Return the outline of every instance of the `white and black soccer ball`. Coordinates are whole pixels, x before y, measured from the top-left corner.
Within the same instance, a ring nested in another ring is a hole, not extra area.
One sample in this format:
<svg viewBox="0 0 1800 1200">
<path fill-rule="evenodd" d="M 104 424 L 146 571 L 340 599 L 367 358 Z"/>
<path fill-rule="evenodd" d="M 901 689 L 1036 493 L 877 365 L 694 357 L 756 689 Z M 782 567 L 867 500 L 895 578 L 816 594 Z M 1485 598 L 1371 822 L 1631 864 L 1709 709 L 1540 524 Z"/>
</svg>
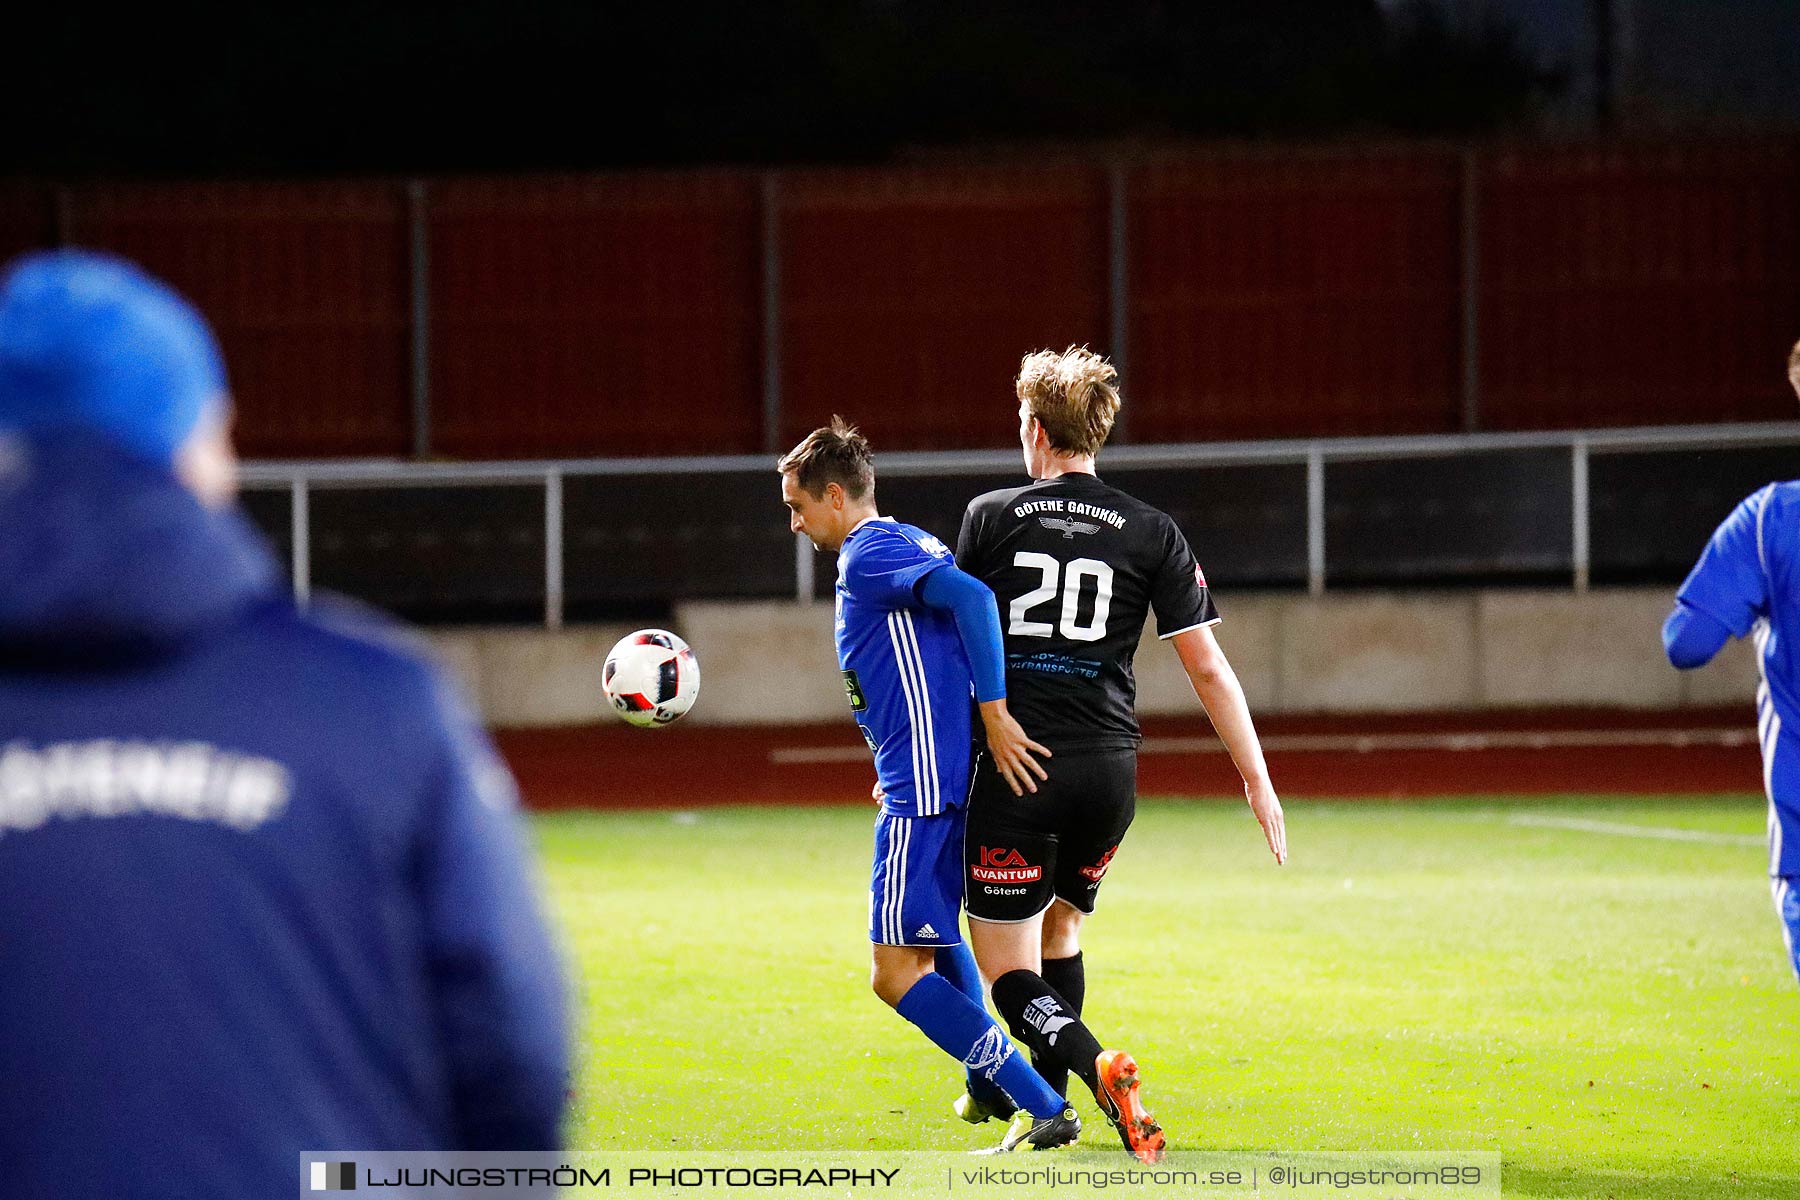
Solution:
<svg viewBox="0 0 1800 1200">
<path fill-rule="evenodd" d="M 608 654 L 603 670 L 603 688 L 619 717 L 633 725 L 644 727 L 666 726 L 686 714 L 694 704 L 700 685 L 700 673 L 696 657 L 685 641 L 673 633 L 655 628 L 633 632 L 619 641 Z"/>
</svg>

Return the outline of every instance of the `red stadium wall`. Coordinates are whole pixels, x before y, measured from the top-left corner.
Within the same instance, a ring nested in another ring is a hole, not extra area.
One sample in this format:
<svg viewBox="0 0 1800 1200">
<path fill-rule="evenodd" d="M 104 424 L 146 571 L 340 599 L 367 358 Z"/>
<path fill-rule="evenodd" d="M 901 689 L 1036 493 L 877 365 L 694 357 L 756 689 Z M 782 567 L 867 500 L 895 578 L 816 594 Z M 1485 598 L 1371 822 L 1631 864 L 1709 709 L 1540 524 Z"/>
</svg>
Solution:
<svg viewBox="0 0 1800 1200">
<path fill-rule="evenodd" d="M 1786 352 L 1800 333 L 1800 145 L 1760 143 L 1718 146 L 1517 148 L 1483 158 L 1480 202 L 1482 415 L 1488 428 L 1517 429 L 1782 419 L 1793 416 L 1793 397 L 1782 378 Z"/>
<path fill-rule="evenodd" d="M 852 417 L 884 450 L 1004 446 L 1016 436 L 1016 407 L 1010 384 L 1024 351 L 1084 342 L 1104 351 L 1108 335 L 1106 175 L 1093 167 L 1041 167 L 1012 170 L 959 169 L 813 172 L 784 177 L 781 191 L 782 445 L 790 444 L 838 411 Z"/>
<path fill-rule="evenodd" d="M 1459 157 L 1449 153 L 1401 152 L 1301 158 L 1259 153 L 1153 165 L 1130 174 L 1130 428 L 1134 440 L 1150 442 L 1428 432 L 1455 429 L 1460 418 L 1460 347 Z"/>
<path fill-rule="evenodd" d="M 163 185 L 94 185 L 69 189 L 66 234 L 71 242 L 110 250 L 137 260 L 181 289 L 211 317 L 225 350 L 237 409 L 236 431 L 241 452 L 250 457 L 405 454 L 410 450 L 409 348 L 410 301 L 404 194 L 399 186 L 378 183 L 167 184 Z"/>
<path fill-rule="evenodd" d="M 134 256 L 190 294 L 217 324 L 231 365 L 241 446 L 252 457 L 411 454 L 414 386 L 427 386 L 429 454 L 465 458 L 747 453 L 786 445 L 834 411 L 855 417 L 883 449 L 1009 446 L 1013 436 L 1010 378 L 1026 349 L 1079 342 L 1112 352 L 1110 171 L 1091 162 L 1049 161 L 1031 166 L 705 172 L 431 181 L 416 213 L 403 183 L 0 184 L 0 258 L 62 238 Z M 1127 434 L 1135 442 L 1459 431 L 1471 406 L 1479 429 L 1516 429 L 1780 419 L 1793 415 L 1781 366 L 1800 325 L 1800 141 L 1731 143 L 1228 150 L 1149 160 L 1125 169 Z M 424 380 L 414 378 L 413 238 L 422 228 L 428 320 Z M 1464 322 L 1472 284 L 1478 385 L 1466 393 Z M 765 377 L 779 380 L 780 427 L 763 429 Z M 765 361 L 765 281 L 778 297 L 772 363 Z M 772 219 L 775 277 L 764 281 L 765 219 Z M 1464 280 L 1464 229 L 1474 230 L 1475 279 Z"/>
<path fill-rule="evenodd" d="M 756 178 L 746 173 L 454 181 L 432 186 L 428 206 L 432 319 L 432 452 L 457 457 L 570 457 L 734 452 L 756 447 L 761 437 L 759 200 Z"/>
</svg>

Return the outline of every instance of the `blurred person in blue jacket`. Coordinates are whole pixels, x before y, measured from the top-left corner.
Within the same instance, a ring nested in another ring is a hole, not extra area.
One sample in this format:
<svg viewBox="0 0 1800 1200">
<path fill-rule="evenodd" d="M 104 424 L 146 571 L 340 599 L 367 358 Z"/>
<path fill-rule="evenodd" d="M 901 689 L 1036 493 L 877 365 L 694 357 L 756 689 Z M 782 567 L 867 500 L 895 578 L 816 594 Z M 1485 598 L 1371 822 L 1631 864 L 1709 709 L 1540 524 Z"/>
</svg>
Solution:
<svg viewBox="0 0 1800 1200">
<path fill-rule="evenodd" d="M 440 678 L 393 630 L 360 611 L 297 610 L 267 550 L 236 507 L 225 371 L 208 325 L 179 295 L 127 262 L 92 253 L 65 250 L 20 258 L 0 279 L 0 1179 L 6 1196 L 290 1197 L 303 1150 L 555 1149 L 568 1089 L 564 986 L 533 888 L 512 781 L 474 720 Z"/>
</svg>

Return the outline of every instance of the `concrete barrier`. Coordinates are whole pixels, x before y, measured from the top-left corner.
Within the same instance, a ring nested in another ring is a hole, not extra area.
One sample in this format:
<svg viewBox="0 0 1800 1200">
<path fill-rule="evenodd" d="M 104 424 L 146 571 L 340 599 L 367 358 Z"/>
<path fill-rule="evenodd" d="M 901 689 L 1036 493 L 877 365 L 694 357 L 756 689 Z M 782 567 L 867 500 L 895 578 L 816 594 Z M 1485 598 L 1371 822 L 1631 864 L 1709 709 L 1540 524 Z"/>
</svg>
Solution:
<svg viewBox="0 0 1800 1200">
<path fill-rule="evenodd" d="M 1477 596 L 1475 632 L 1479 651 L 1478 703 L 1506 707 L 1545 705 L 1597 705 L 1636 708 L 1672 708 L 1682 703 L 1682 675 L 1667 664 L 1659 629 L 1672 604 L 1668 592 L 1634 589 L 1627 591 L 1595 591 L 1581 596 L 1567 591 L 1489 591 Z"/>
<path fill-rule="evenodd" d="M 749 725 L 850 720 L 847 695 L 837 662 L 834 638 L 834 610 L 832 604 L 694 602 L 679 606 L 675 621 L 702 661 L 702 691 L 689 720 L 708 724 Z"/>
<path fill-rule="evenodd" d="M 1756 682 L 1755 655 L 1747 642 L 1728 645 L 1713 664 L 1694 672 L 1675 672 L 1664 660 L 1658 631 L 1671 599 L 1667 589 L 1572 591 L 1501 590 L 1436 593 L 1346 593 L 1315 598 L 1291 593 L 1240 594 L 1222 599 L 1223 623 L 1214 628 L 1256 712 L 1380 712 L 1557 706 L 1672 708 L 1740 703 L 1750 710 Z M 703 679 L 699 702 L 688 719 L 696 724 L 743 725 L 849 720 L 835 657 L 830 604 L 696 602 L 679 605 L 671 625 L 696 648 Z M 531 629 L 445 629 L 427 635 L 441 658 L 463 680 L 489 724 L 514 727 L 586 723 L 611 719 L 599 682 L 606 650 L 631 627 L 605 624 L 550 631 Z M 1154 715 L 1198 712 L 1198 703 L 1171 647 L 1146 629 L 1135 663 L 1140 711 Z"/>
<path fill-rule="evenodd" d="M 427 639 L 440 660 L 460 678 L 487 723 L 497 727 L 530 727 L 585 724 L 612 719 L 610 706 L 601 688 L 602 669 L 609 649 L 634 625 L 583 625 L 558 631 L 524 628 L 451 628 L 428 631 Z"/>
<path fill-rule="evenodd" d="M 1284 607 L 1281 622 L 1277 707 L 1283 711 L 1410 711 L 1470 708 L 1480 703 L 1474 595 L 1349 594 L 1344 596 L 1296 599 Z"/>
</svg>

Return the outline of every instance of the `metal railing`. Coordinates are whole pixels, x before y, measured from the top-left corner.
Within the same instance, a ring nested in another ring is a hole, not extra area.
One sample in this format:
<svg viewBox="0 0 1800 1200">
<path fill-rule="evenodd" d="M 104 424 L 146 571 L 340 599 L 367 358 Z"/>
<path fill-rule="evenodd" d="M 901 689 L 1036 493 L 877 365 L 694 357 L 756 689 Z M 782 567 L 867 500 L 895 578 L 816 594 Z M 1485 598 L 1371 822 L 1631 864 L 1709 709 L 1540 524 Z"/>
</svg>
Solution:
<svg viewBox="0 0 1800 1200">
<path fill-rule="evenodd" d="M 1326 544 L 1327 467 L 1330 463 L 1448 457 L 1508 451 L 1567 450 L 1571 501 L 1571 587 L 1584 592 L 1591 582 L 1590 461 L 1596 455 L 1649 451 L 1738 449 L 1800 444 L 1800 421 L 1735 425 L 1642 427 L 1619 429 L 1122 446 L 1104 451 L 1101 468 L 1173 469 L 1255 465 L 1305 465 L 1307 587 L 1314 596 L 1327 587 Z M 295 592 L 304 604 L 311 590 L 312 552 L 309 497 L 315 489 L 536 485 L 543 487 L 545 626 L 554 629 L 563 625 L 565 602 L 563 574 L 564 518 L 563 487 L 565 479 L 596 476 L 668 478 L 738 471 L 773 471 L 771 455 L 428 463 L 393 460 L 334 460 L 245 463 L 239 473 L 244 489 L 288 491 L 291 497 L 291 573 Z M 1017 450 L 883 453 L 877 464 L 882 477 L 987 475 L 1021 471 Z M 805 537 L 795 537 L 795 598 L 809 603 L 814 595 L 813 555 Z"/>
</svg>

